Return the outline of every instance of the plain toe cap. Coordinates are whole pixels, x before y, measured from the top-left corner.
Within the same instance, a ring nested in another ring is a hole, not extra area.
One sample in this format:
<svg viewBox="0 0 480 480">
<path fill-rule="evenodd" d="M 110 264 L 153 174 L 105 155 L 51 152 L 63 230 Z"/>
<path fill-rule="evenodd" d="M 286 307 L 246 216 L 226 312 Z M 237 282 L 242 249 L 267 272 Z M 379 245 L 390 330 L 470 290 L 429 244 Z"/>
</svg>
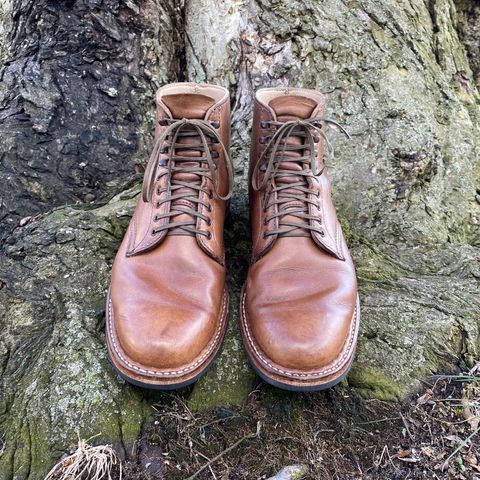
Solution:
<svg viewBox="0 0 480 480">
<path fill-rule="evenodd" d="M 330 368 L 336 363 L 340 361 L 351 333 L 352 321 L 352 315 L 348 307 L 334 313 L 328 312 L 308 312 L 282 309 L 275 312 L 270 309 L 266 311 L 252 313 L 257 316 L 250 323 L 254 341 L 264 355 L 266 360 L 286 369 L 305 371 L 319 371 L 325 368 Z"/>
<path fill-rule="evenodd" d="M 175 312 L 160 307 L 144 308 L 137 312 L 124 312 L 121 306 L 115 309 L 115 325 L 118 341 L 122 350 L 131 362 L 140 366 L 163 370 L 182 369 L 190 366 L 198 360 L 207 349 L 215 332 L 215 319 L 206 312 L 192 311 L 185 308 L 177 308 Z"/>
</svg>

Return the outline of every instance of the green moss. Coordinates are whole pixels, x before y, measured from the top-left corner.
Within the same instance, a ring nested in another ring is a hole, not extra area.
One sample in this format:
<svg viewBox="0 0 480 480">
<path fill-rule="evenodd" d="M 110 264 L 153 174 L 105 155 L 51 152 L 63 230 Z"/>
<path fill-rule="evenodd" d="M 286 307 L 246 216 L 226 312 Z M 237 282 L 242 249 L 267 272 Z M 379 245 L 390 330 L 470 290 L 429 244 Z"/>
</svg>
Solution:
<svg viewBox="0 0 480 480">
<path fill-rule="evenodd" d="M 224 349 L 215 364 L 205 376 L 197 382 L 188 400 L 189 407 L 193 410 L 199 411 L 225 405 L 240 405 L 244 403 L 252 389 L 255 374 L 247 364 L 247 361 L 240 344 L 240 340 L 231 335 L 229 335 L 225 342 Z"/>
<path fill-rule="evenodd" d="M 389 377 L 379 368 L 366 364 L 354 363 L 348 377 L 348 381 L 349 385 L 354 387 L 369 397 L 373 397 L 384 400 L 396 400 L 404 398 L 409 389 L 406 385 L 402 385 L 397 381 Z"/>
<path fill-rule="evenodd" d="M 404 266 L 398 263 L 398 259 L 391 258 L 376 247 L 366 242 L 353 250 L 357 271 L 357 275 L 360 281 L 365 283 L 382 281 L 387 282 L 392 282 L 398 279 Z"/>
</svg>

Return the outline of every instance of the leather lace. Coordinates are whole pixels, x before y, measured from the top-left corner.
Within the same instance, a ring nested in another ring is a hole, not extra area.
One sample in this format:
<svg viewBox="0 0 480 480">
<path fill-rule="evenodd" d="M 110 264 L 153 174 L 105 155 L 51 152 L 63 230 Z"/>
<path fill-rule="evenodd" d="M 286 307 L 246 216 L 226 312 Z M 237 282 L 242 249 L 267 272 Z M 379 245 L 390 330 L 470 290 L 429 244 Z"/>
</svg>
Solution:
<svg viewBox="0 0 480 480">
<path fill-rule="evenodd" d="M 252 178 L 252 186 L 255 192 L 266 188 L 263 207 L 266 212 L 272 205 L 277 205 L 277 212 L 271 215 L 265 219 L 265 224 L 278 217 L 278 228 L 264 232 L 264 237 L 273 235 L 286 236 L 305 236 L 309 235 L 308 231 L 315 231 L 324 237 L 324 231 L 321 226 L 311 225 L 313 219 L 321 225 L 322 219 L 309 213 L 309 204 L 316 205 L 318 201 L 319 191 L 314 189 L 309 186 L 308 178 L 314 178 L 322 174 L 325 167 L 319 165 L 315 145 L 323 138 L 332 158 L 333 148 L 322 127 L 322 123 L 335 125 L 349 138 L 351 137 L 340 124 L 333 120 L 315 117 L 303 120 L 293 120 L 284 122 L 274 121 L 268 121 L 265 130 L 274 132 L 272 136 L 266 138 L 267 142 L 265 149 L 254 167 Z M 300 145 L 290 144 L 287 139 L 292 136 L 299 137 L 303 139 Z M 300 166 L 302 170 L 294 170 L 287 168 L 294 163 Z M 299 152 L 299 156 L 287 155 L 287 152 Z M 264 172 L 263 178 L 258 182 L 259 171 Z"/>
<path fill-rule="evenodd" d="M 233 189 L 233 168 L 231 160 L 214 125 L 218 123 L 199 119 L 177 119 L 163 118 L 162 122 L 168 126 L 157 139 L 145 171 L 142 189 L 142 197 L 144 202 L 151 202 L 156 184 L 164 174 L 168 176 L 166 186 L 157 190 L 158 194 L 166 193 L 157 204 L 157 209 L 166 203 L 170 203 L 169 211 L 155 216 L 154 220 L 158 221 L 168 217 L 168 222 L 155 228 L 152 233 L 156 234 L 162 231 L 177 228 L 184 234 L 192 235 L 199 234 L 210 238 L 210 233 L 196 227 L 198 218 L 202 218 L 210 226 L 211 222 L 209 216 L 200 213 L 198 206 L 203 205 L 210 213 L 211 205 L 199 197 L 201 192 L 207 194 L 209 198 L 217 198 L 223 200 L 227 200 L 231 197 Z M 224 156 L 228 179 L 228 190 L 226 195 L 221 195 L 219 191 L 217 168 L 214 158 L 218 158 L 218 153 L 211 151 L 213 144 L 219 144 Z M 202 153 L 200 156 L 179 155 L 178 150 L 191 150 Z M 194 175 L 196 179 L 187 181 L 177 177 L 183 174 L 189 176 Z M 212 190 L 204 185 L 203 178 L 209 179 L 213 186 Z M 189 218 L 184 220 L 176 220 L 176 216 L 187 214 Z M 187 143 L 179 143 L 180 138 L 187 139 Z"/>
</svg>

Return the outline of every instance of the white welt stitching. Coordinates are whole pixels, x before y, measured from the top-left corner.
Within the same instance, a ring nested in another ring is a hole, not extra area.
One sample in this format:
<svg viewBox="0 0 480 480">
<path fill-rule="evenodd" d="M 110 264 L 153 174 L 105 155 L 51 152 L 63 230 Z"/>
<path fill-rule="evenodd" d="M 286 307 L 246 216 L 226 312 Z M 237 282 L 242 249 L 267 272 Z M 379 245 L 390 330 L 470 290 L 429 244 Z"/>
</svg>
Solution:
<svg viewBox="0 0 480 480">
<path fill-rule="evenodd" d="M 357 321 L 358 317 L 357 312 L 357 305 L 356 305 L 353 316 L 354 320 L 352 325 L 353 333 L 350 338 L 347 349 L 337 362 L 332 367 L 319 371 L 305 374 L 301 373 L 294 373 L 279 369 L 266 360 L 259 350 L 258 350 L 250 333 L 246 317 L 246 310 L 245 306 L 246 296 L 246 292 L 245 290 L 242 300 L 242 321 L 250 344 L 260 359 L 267 365 L 274 370 L 284 375 L 296 378 L 302 378 L 315 377 L 333 372 L 339 369 L 344 364 L 350 353 L 354 341 Z"/>
<path fill-rule="evenodd" d="M 224 297 L 221 310 L 221 320 L 215 336 L 209 348 L 197 361 L 188 367 L 180 370 L 172 371 L 150 370 L 143 369 L 133 364 L 123 357 L 119 351 L 115 339 L 112 326 L 113 322 L 113 312 L 111 298 L 109 298 L 108 317 L 108 328 L 113 346 L 116 353 L 123 362 L 131 368 L 144 374 L 159 375 L 175 375 L 189 372 L 195 369 L 198 365 L 204 361 L 215 347 L 223 329 L 223 325 L 225 320 L 225 309 L 228 296 L 224 293 Z"/>
</svg>

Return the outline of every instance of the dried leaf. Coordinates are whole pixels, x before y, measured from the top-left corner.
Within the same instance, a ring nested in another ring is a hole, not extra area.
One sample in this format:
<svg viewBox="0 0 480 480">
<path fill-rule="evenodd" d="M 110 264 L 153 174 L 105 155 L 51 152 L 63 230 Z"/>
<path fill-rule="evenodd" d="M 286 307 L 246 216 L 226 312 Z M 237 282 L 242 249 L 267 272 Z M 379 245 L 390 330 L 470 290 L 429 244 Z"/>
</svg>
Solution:
<svg viewBox="0 0 480 480">
<path fill-rule="evenodd" d="M 397 457 L 399 458 L 403 458 L 408 457 L 411 455 L 411 450 L 399 450 L 397 453 Z"/>
<path fill-rule="evenodd" d="M 430 400 L 431 400 L 433 396 L 433 392 L 431 389 L 427 389 L 425 393 L 417 399 L 417 404 L 422 405 L 426 403 Z"/>
<path fill-rule="evenodd" d="M 464 456 L 464 459 L 468 464 L 473 465 L 477 465 L 477 459 L 475 455 L 471 454 L 468 454 Z"/>
<path fill-rule="evenodd" d="M 464 442 L 459 436 L 455 435 L 452 434 L 452 435 L 445 436 L 444 438 L 447 440 L 460 444 L 464 443 Z"/>
</svg>

